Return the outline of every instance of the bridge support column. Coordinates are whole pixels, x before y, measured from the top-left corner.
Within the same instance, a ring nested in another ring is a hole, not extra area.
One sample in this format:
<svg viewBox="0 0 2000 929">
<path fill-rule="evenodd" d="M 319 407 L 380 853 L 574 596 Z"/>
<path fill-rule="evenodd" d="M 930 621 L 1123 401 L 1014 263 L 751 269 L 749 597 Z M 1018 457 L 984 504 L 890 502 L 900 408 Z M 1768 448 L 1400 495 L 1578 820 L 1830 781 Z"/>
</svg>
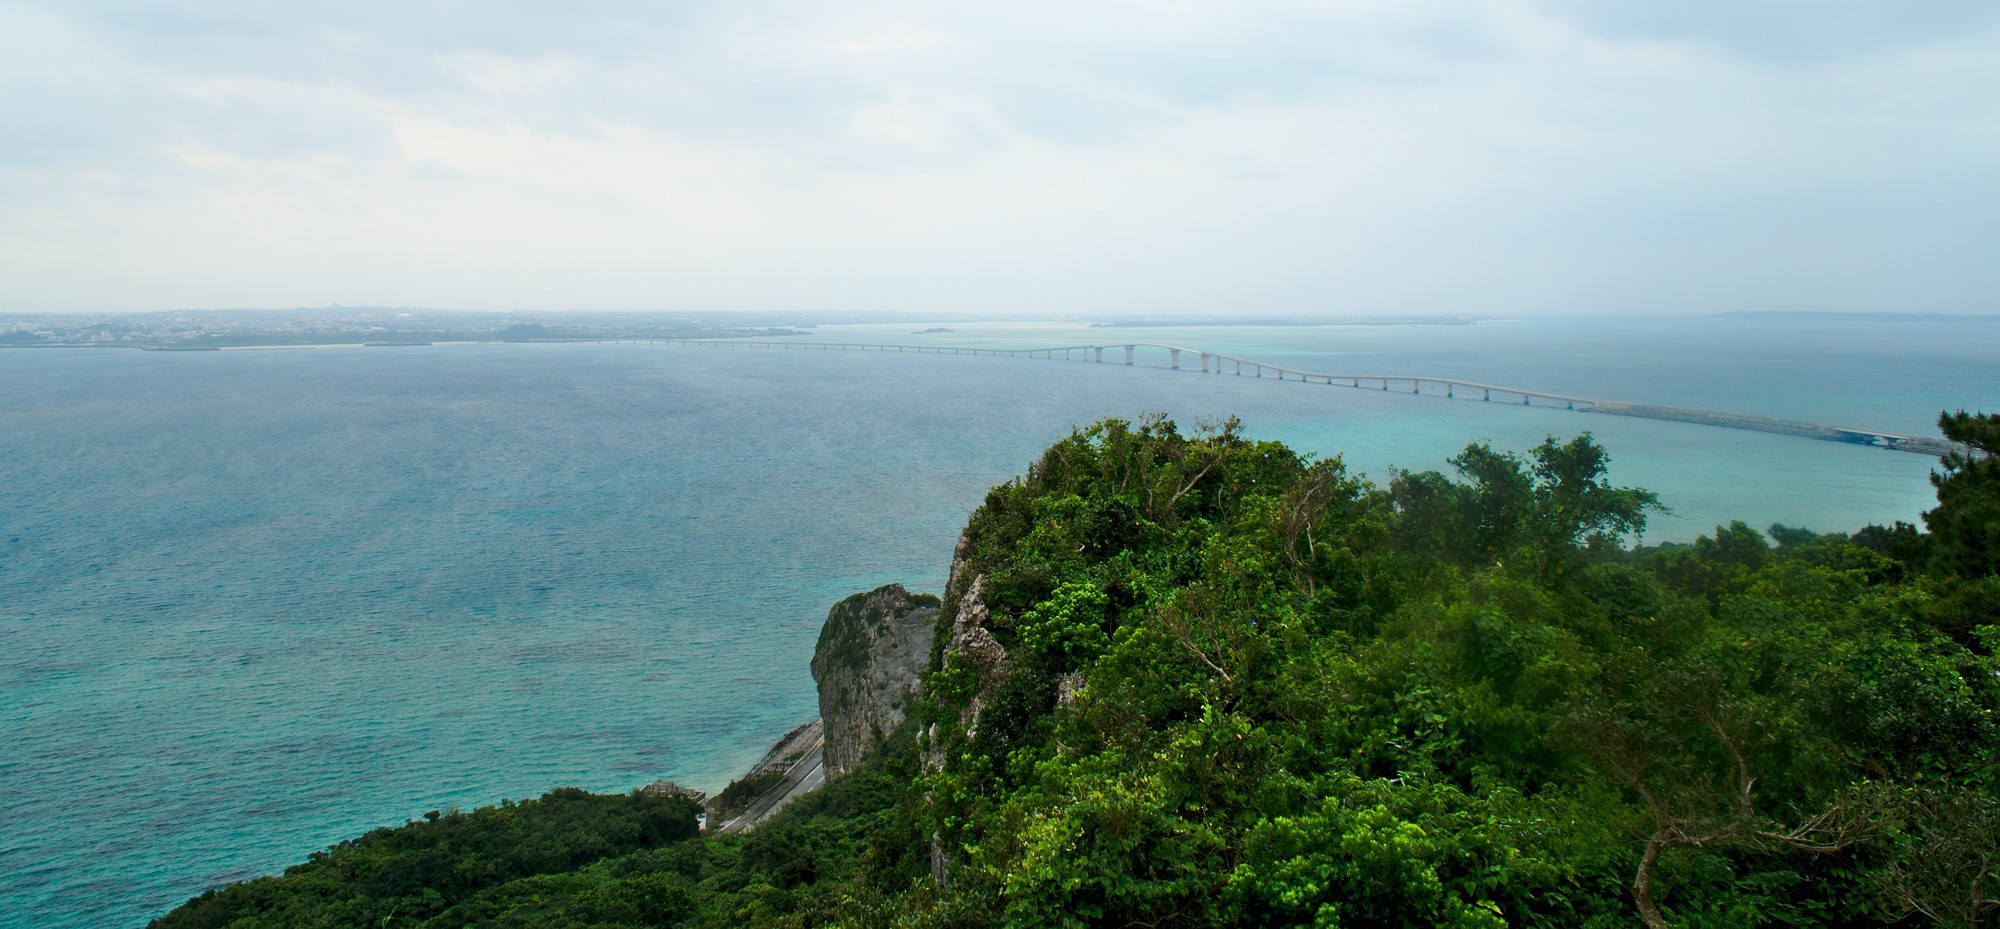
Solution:
<svg viewBox="0 0 2000 929">
<path fill-rule="evenodd" d="M 1485 389 L 1487 390 L 1483 390 L 1483 394 L 1482 401 L 1490 401 L 1490 389 Z"/>
<path fill-rule="evenodd" d="M 1094 361 L 1097 363 L 1102 363 L 1103 353 L 1104 349 L 1101 347 L 1093 347 L 1094 357 Z"/>
<path fill-rule="evenodd" d="M 1170 368 L 1177 370 L 1180 366 L 1180 349 L 1169 349 L 1170 355 Z"/>
<path fill-rule="evenodd" d="M 1206 352 L 1202 352 L 1199 357 L 1200 359 L 1200 371 L 1205 374 L 1209 372 L 1209 356 Z"/>
<path fill-rule="evenodd" d="M 1412 380 L 1412 394 L 1420 394 L 1420 381 Z"/>
<path fill-rule="evenodd" d="M 1242 361 L 1235 361 L 1235 375 L 1240 376 L 1242 372 Z"/>
<path fill-rule="evenodd" d="M 1134 364 L 1134 354 L 1135 346 L 1127 344 L 1124 348 L 1124 364 L 1128 366 Z"/>
<path fill-rule="evenodd" d="M 1453 389 L 1453 385 L 1447 382 L 1446 386 L 1447 390 L 1446 394 L 1447 398 L 1451 398 L 1454 396 Z"/>
</svg>

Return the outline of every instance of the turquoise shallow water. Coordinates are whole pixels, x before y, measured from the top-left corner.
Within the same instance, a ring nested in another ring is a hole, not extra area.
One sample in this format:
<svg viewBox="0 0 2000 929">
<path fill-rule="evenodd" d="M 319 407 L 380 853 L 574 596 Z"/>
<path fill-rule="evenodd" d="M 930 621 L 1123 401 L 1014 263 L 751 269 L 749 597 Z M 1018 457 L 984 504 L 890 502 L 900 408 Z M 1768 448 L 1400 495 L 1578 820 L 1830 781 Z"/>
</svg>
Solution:
<svg viewBox="0 0 2000 929">
<path fill-rule="evenodd" d="M 208 885 L 270 871 L 344 837 L 442 807 L 533 795 L 560 784 L 619 791 L 664 776 L 715 789 L 815 709 L 807 662 L 825 608 L 844 594 L 893 580 L 936 590 L 958 528 L 988 486 L 1012 475 L 1072 424 L 1160 409 L 1186 421 L 1239 413 L 1251 430 L 1383 475 L 1390 466 L 1433 468 L 1473 438 L 1515 448 L 1589 428 L 1614 452 L 1614 478 L 1656 489 L 1677 511 L 1656 521 L 1651 539 L 1687 539 L 1730 517 L 1833 529 L 1917 516 L 1930 500 L 1924 457 L 1671 423 L 1121 366 L 942 356 L 674 348 L 654 345 L 484 346 L 167 354 L 0 350 L 0 811 L 0 927 L 137 925 Z M 2000 326 L 1984 323 L 1610 322 L 1551 320 L 1455 327 L 1115 330 L 1046 324 L 947 324 L 958 332 L 914 337 L 924 325 L 827 327 L 812 339 L 960 344 L 1172 341 L 1332 368 L 1452 375 L 1629 399 L 1927 432 L 1939 406 L 2000 407 Z"/>
</svg>

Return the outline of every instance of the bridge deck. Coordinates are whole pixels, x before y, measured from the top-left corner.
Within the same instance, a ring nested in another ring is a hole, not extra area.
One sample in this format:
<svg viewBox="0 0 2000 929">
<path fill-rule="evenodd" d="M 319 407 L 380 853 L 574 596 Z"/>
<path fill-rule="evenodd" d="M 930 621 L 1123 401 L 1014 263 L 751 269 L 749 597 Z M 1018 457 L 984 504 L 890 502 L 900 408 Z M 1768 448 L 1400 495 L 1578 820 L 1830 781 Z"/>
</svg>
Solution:
<svg viewBox="0 0 2000 929">
<path fill-rule="evenodd" d="M 1171 369 L 1181 369 L 1181 354 L 1196 356 L 1200 373 L 1222 374 L 1224 362 L 1235 365 L 1234 374 L 1291 379 L 1304 383 L 1320 382 L 1335 386 L 1425 394 L 1458 397 L 1460 391 L 1479 392 L 1478 400 L 1491 401 L 1496 393 L 1505 401 L 1528 405 L 1560 405 L 1570 410 L 1638 417 L 1788 435 L 1932 455 L 1968 451 L 1963 447 L 1939 438 L 1723 412 L 1606 400 L 1453 378 L 1407 374 L 1341 373 L 1309 371 L 1266 361 L 1169 343 L 1141 342 L 1020 348 L 832 342 L 768 339 L 648 339 L 644 341 L 697 346 L 756 348 L 783 350 L 833 350 L 1039 358 L 1103 363 L 1105 351 L 1123 351 L 1122 364 L 1131 364 L 1135 349 L 1148 348 L 1169 352 Z"/>
</svg>

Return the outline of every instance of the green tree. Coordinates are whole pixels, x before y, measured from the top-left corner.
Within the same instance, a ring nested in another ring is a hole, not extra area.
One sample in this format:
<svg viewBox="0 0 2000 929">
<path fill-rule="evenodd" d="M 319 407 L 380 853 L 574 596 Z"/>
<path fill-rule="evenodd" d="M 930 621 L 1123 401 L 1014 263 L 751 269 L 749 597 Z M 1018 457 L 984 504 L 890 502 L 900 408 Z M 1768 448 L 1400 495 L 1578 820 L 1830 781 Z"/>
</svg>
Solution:
<svg viewBox="0 0 2000 929">
<path fill-rule="evenodd" d="M 1962 410 L 1940 415 L 1939 427 L 1947 438 L 1968 447 L 1963 451 L 1954 451 L 1941 458 L 1942 469 L 1930 477 L 1937 491 L 1938 506 L 1923 516 L 1934 540 L 1933 553 L 1944 570 L 1972 579 L 2000 575 L 2000 456 L 2000 414 L 1969 414 Z"/>
</svg>

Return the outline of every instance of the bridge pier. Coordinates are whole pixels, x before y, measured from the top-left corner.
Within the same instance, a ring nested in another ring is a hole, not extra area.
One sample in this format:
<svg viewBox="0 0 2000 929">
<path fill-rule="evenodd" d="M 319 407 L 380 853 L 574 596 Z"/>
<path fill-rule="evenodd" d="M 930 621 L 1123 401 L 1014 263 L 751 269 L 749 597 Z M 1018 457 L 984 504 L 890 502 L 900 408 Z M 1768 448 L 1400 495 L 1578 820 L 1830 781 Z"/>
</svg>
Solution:
<svg viewBox="0 0 2000 929">
<path fill-rule="evenodd" d="M 1533 407 L 1538 396 L 1546 409 L 1560 403 L 1565 410 L 1606 413 L 1744 429 L 1934 455 L 1963 450 L 1940 439 L 1708 411 L 1593 400 L 1469 382 L 1464 385 L 1479 392 L 1481 402 L 1492 402 L 1494 391 L 1519 397 L 1520 405 Z M 635 336 L 577 340 L 611 345 L 642 344 L 689 348 L 741 348 L 861 351 L 888 351 L 997 357 L 1054 359 L 1055 347 L 1000 349 L 965 346 L 913 346 L 867 343 L 761 340 L 659 338 Z M 1260 379 L 1268 366 L 1280 381 L 1295 379 L 1309 385 L 1316 376 L 1332 387 L 1337 379 L 1331 374 L 1307 372 L 1195 349 L 1148 343 L 1171 351 L 1170 367 L 1178 370 L 1182 351 L 1197 351 L 1201 372 L 1221 375 L 1224 358 L 1236 363 L 1233 372 L 1240 377 L 1247 364 Z M 1424 396 L 1422 376 L 1340 376 L 1357 390 L 1363 380 L 1373 380 L 1381 391 L 1391 391 L 1393 382 L 1408 381 L 1413 395 Z M 1065 359 L 1101 362 L 1106 346 L 1063 346 Z M 1431 377 L 1430 382 L 1444 388 L 1445 397 L 1455 399 L 1458 383 Z M 1126 365 L 1134 365 L 1138 343 L 1124 344 Z"/>
<path fill-rule="evenodd" d="M 1170 355 L 1170 369 L 1178 370 L 1180 366 L 1180 349 L 1169 349 Z"/>
</svg>

